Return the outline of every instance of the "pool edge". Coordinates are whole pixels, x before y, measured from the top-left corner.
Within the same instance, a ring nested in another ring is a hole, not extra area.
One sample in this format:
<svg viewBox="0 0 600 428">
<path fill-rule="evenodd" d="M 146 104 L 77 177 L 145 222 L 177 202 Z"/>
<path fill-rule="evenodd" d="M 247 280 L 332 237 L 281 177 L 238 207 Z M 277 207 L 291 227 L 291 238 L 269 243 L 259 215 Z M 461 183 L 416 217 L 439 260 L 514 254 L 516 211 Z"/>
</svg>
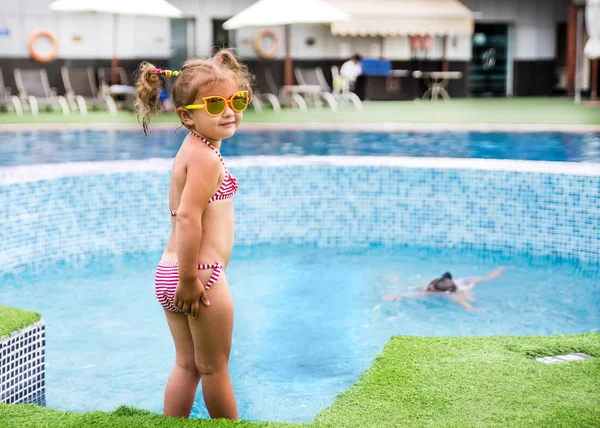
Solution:
<svg viewBox="0 0 600 428">
<path fill-rule="evenodd" d="M 417 132 L 552 132 L 579 133 L 600 133 L 600 125 L 568 124 L 523 124 L 467 123 L 411 123 L 403 122 L 357 123 L 308 122 L 304 123 L 244 123 L 241 127 L 241 131 L 307 130 L 342 131 Z M 143 132 L 139 124 L 86 123 L 43 124 L 1 124 L 0 132 L 37 131 L 105 130 L 125 130 L 129 131 L 136 130 Z M 175 123 L 161 123 L 151 125 L 150 132 L 154 130 L 173 130 L 181 126 Z"/>
</svg>

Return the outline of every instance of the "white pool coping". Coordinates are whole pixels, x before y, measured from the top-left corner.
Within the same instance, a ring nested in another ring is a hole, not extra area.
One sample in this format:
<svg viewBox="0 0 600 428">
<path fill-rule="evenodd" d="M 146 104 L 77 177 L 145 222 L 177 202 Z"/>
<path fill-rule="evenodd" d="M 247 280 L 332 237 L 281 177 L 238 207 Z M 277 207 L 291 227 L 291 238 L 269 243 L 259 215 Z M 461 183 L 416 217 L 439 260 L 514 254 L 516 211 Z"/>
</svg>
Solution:
<svg viewBox="0 0 600 428">
<path fill-rule="evenodd" d="M 592 133 L 600 133 L 600 125 L 566 124 L 497 124 L 475 123 L 400 123 L 392 122 L 374 123 L 243 123 L 240 129 L 246 131 L 291 130 L 311 130 L 393 132 L 541 132 Z M 69 123 L 65 124 L 0 124 L 0 132 L 52 131 L 93 130 L 121 130 L 142 132 L 141 126 L 137 124 L 105 123 L 90 124 L 84 123 Z M 159 123 L 150 125 L 149 133 L 155 130 L 175 130 L 180 126 L 176 123 Z"/>
<path fill-rule="evenodd" d="M 587 163 L 505 160 L 446 158 L 365 156 L 249 156 L 227 158 L 227 164 L 230 168 L 273 167 L 299 167 L 320 165 L 343 166 L 365 166 L 437 169 L 477 170 L 484 171 L 508 171 L 526 173 L 546 173 L 582 176 L 600 176 L 600 163 Z M 174 159 L 152 158 L 143 160 L 84 162 L 39 164 L 7 167 L 0 167 L 0 186 L 68 177 L 133 172 L 146 172 L 151 171 L 162 172 L 169 171 Z"/>
</svg>

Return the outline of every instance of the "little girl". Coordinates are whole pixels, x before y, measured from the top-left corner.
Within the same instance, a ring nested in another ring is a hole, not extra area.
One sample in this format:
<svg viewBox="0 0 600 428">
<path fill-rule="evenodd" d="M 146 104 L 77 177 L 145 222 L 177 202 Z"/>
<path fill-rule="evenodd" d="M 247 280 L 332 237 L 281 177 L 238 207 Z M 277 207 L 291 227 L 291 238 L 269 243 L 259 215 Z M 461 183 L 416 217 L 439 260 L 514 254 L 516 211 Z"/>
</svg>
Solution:
<svg viewBox="0 0 600 428">
<path fill-rule="evenodd" d="M 231 198 L 239 188 L 236 179 L 229 173 L 220 154 L 222 140 L 234 136 L 250 98 L 250 74 L 230 50 L 221 50 L 209 59 L 194 59 L 186 61 L 180 71 L 162 70 L 146 62 L 141 64 L 137 84 L 136 111 L 146 134 L 151 114 L 160 113 L 160 75 L 177 78 L 173 87 L 173 102 L 181 122 L 190 131 L 174 159 L 169 188 L 169 208 L 171 219 L 171 234 L 156 271 L 155 284 L 156 297 L 164 309 L 176 349 L 176 360 L 166 386 L 164 401 L 164 415 L 189 418 L 198 384 L 201 379 L 204 400 L 211 418 L 238 419 L 238 413 L 235 398 L 228 371 L 228 363 L 232 340 L 233 318 L 233 302 L 225 273 L 229 261 L 234 239 L 234 212 Z"/>
</svg>

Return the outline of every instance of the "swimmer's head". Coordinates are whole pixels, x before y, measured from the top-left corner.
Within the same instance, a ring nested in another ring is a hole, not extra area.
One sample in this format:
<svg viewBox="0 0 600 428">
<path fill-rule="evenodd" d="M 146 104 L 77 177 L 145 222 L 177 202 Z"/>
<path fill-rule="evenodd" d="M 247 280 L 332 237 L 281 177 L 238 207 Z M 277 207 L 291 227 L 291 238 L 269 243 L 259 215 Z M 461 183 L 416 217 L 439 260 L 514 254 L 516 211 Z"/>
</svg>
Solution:
<svg viewBox="0 0 600 428">
<path fill-rule="evenodd" d="M 427 291 L 440 292 L 457 292 L 457 285 L 453 282 L 451 274 L 447 272 L 442 275 L 442 278 L 437 278 L 431 281 L 427 287 Z"/>
</svg>

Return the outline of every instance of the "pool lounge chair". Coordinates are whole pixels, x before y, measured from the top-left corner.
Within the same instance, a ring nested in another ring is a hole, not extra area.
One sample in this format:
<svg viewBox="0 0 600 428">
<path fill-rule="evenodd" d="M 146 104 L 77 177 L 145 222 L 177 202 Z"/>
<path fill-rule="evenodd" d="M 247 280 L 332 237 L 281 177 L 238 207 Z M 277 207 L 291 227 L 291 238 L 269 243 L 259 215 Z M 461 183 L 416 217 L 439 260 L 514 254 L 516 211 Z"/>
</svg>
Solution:
<svg viewBox="0 0 600 428">
<path fill-rule="evenodd" d="M 94 72 L 91 67 L 75 69 L 71 69 L 65 66 L 60 69 L 66 91 L 66 97 L 71 107 L 78 108 L 81 115 L 86 115 L 88 105 L 92 107 L 102 106 L 106 106 L 108 110 L 112 115 L 116 115 L 117 109 L 115 102 L 109 95 L 104 95 L 100 94 L 95 83 Z"/>
<path fill-rule="evenodd" d="M 55 88 L 51 88 L 49 82 L 46 69 L 24 69 L 14 68 L 14 75 L 15 80 L 19 93 L 19 97 L 23 103 L 27 103 L 33 115 L 37 116 L 39 113 L 39 106 L 52 107 L 53 109 L 59 105 L 63 113 L 67 117 L 70 113 L 68 103 L 64 96 L 57 95 Z"/>
<path fill-rule="evenodd" d="M 132 111 L 134 108 L 135 94 L 135 87 L 131 85 L 133 83 L 131 79 L 129 79 L 128 74 L 123 67 L 117 67 L 117 81 L 113 85 L 111 76 L 113 70 L 109 67 L 100 67 L 98 70 L 98 78 L 100 85 L 100 91 L 102 95 L 108 95 L 113 97 L 121 97 L 124 101 L 124 107 Z"/>
<path fill-rule="evenodd" d="M 338 110 L 338 103 L 333 95 L 320 67 L 312 68 L 302 68 L 296 67 L 294 70 L 295 78 L 299 85 L 308 88 L 315 88 L 314 90 L 308 98 L 317 106 L 322 106 L 322 100 L 324 100 L 334 112 Z"/>
<path fill-rule="evenodd" d="M 332 105 L 329 99 L 330 95 L 336 102 L 336 109 L 339 104 L 345 104 L 350 101 L 358 111 L 363 109 L 363 104 L 359 97 L 355 93 L 351 92 L 348 83 L 344 82 L 341 89 L 331 88 L 325 78 L 323 69 L 320 67 L 306 69 L 296 68 L 295 72 L 296 78 L 300 84 L 305 84 L 301 82 L 311 85 L 320 85 L 323 91 L 322 96 L 330 105 Z M 333 82 L 339 74 L 339 68 L 333 65 L 331 68 L 332 78 Z"/>
<path fill-rule="evenodd" d="M 299 93 L 289 92 L 285 90 L 285 86 L 281 88 L 279 88 L 272 73 L 270 69 L 265 68 L 263 73 L 265 81 L 270 94 L 277 94 L 277 99 L 279 103 L 283 105 L 293 107 L 295 103 L 301 111 L 307 111 L 307 104 L 304 98 Z"/>
<path fill-rule="evenodd" d="M 270 85 L 266 76 L 267 73 L 257 74 L 256 87 L 251 102 L 254 108 L 258 111 L 263 111 L 263 102 L 265 101 L 271 104 L 273 110 L 278 112 L 281 111 L 281 105 L 277 96 L 277 88 L 271 75 L 273 85 Z"/>
<path fill-rule="evenodd" d="M 350 90 L 350 83 L 339 74 L 339 70 L 337 66 L 331 66 L 332 78 L 332 82 L 337 78 L 341 84 L 339 88 L 333 88 L 332 92 L 335 98 L 342 104 L 350 102 L 354 105 L 357 110 L 362 110 L 364 106 L 362 101 L 358 95 Z"/>
<path fill-rule="evenodd" d="M 131 92 L 135 92 L 135 88 L 130 81 L 128 74 L 123 67 L 117 67 L 117 80 L 113 85 L 112 80 L 112 69 L 109 67 L 100 67 L 98 70 L 98 78 L 101 89 L 112 94 L 126 94 Z"/>
<path fill-rule="evenodd" d="M 6 106 L 8 105 L 12 105 L 15 111 L 18 116 L 23 116 L 23 110 L 22 105 L 18 97 L 14 95 L 11 95 L 11 91 L 10 88 L 6 87 L 4 81 L 2 69 L 0 69 L 0 107 Z"/>
</svg>

